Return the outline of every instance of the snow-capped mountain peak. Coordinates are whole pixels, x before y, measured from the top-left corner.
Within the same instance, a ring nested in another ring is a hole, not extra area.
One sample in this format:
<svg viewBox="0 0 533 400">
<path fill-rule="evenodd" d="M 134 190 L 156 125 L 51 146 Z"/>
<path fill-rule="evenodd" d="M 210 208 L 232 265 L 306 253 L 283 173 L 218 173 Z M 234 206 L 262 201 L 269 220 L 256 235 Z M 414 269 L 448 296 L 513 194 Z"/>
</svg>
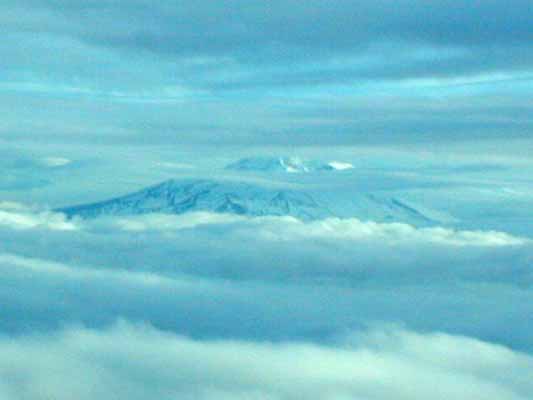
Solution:
<svg viewBox="0 0 533 400">
<path fill-rule="evenodd" d="M 427 225 L 435 222 L 433 214 L 422 211 L 395 198 L 389 198 L 369 193 L 361 193 L 356 195 L 334 192 L 312 192 L 304 190 L 288 188 L 275 188 L 247 183 L 230 181 L 198 180 L 184 179 L 186 180 L 169 180 L 134 193 L 101 202 L 69 207 L 57 210 L 71 217 L 93 218 L 103 216 L 117 216 L 155 213 L 180 214 L 201 211 L 236 214 L 250 216 L 290 216 L 303 220 L 312 220 L 333 217 L 345 218 L 350 217 L 381 222 L 404 222 L 416 225 Z"/>
<path fill-rule="evenodd" d="M 339 171 L 353 168 L 352 164 L 345 162 L 336 161 L 324 162 L 316 160 L 305 160 L 298 157 L 283 157 L 254 157 L 244 158 L 237 161 L 226 166 L 227 170 L 259 172 L 275 172 L 298 173 L 306 173 L 318 171 Z"/>
<path fill-rule="evenodd" d="M 335 161 L 332 161 L 327 164 L 327 165 L 336 170 L 344 170 L 353 169 L 354 167 L 351 163 Z"/>
</svg>

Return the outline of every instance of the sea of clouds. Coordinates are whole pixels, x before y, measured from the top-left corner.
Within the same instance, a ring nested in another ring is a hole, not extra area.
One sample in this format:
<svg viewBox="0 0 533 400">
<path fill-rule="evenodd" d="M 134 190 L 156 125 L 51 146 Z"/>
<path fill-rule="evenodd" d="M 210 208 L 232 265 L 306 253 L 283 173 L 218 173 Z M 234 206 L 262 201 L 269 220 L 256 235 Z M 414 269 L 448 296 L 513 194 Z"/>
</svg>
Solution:
<svg viewBox="0 0 533 400">
<path fill-rule="evenodd" d="M 31 186 L 3 192 L 11 195 L 0 203 L 0 303 L 2 307 L 0 331 L 0 397 L 10 400 L 91 398 L 122 399 L 168 398 L 173 399 L 394 399 L 527 399 L 533 388 L 530 377 L 533 372 L 533 339 L 530 320 L 533 313 L 533 236 L 526 229 L 521 231 L 457 225 L 420 227 L 398 222 L 382 223 L 356 218 L 329 218 L 304 222 L 292 217 L 255 217 L 199 212 L 177 215 L 151 214 L 132 216 L 107 216 L 89 220 L 67 217 L 42 203 L 26 202 L 38 188 Z M 30 174 L 61 180 L 57 168 L 76 174 L 76 162 L 51 167 L 45 163 L 12 167 Z M 443 188 L 425 188 L 428 200 L 441 195 Z M 513 208 L 498 196 L 491 199 L 504 210 Z M 527 200 L 528 187 L 516 187 L 522 202 Z M 478 186 L 489 194 L 495 187 Z"/>
</svg>

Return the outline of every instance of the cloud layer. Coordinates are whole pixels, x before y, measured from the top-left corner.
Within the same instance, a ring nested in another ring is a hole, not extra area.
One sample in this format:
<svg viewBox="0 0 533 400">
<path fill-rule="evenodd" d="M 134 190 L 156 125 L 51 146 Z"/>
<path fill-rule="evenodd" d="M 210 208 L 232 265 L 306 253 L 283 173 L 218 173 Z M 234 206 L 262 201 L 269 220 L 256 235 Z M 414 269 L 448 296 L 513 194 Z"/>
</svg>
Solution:
<svg viewBox="0 0 533 400">
<path fill-rule="evenodd" d="M 505 348 L 462 337 L 439 334 L 419 334 L 399 329 L 373 330 L 359 334 L 343 344 L 323 346 L 307 343 L 288 343 L 276 344 L 233 341 L 198 341 L 158 331 L 150 327 L 122 322 L 104 331 L 70 328 L 51 335 L 31 335 L 11 339 L 1 338 L 0 393 L 7 400 L 53 398 L 60 400 L 75 397 L 80 400 L 96 398 L 141 399 L 157 397 L 188 399 L 265 399 L 288 400 L 305 398 L 328 399 L 370 398 L 378 400 L 397 399 L 443 399 L 466 397 L 473 399 L 526 400 L 533 389 L 530 376 L 533 371 L 533 358 Z"/>
<path fill-rule="evenodd" d="M 95 231 L 118 230 L 130 232 L 157 231 L 168 232 L 213 225 L 220 225 L 243 236 L 249 235 L 249 231 L 254 231 L 266 240 L 283 241 L 310 240 L 317 239 L 321 240 L 380 241 L 387 245 L 404 244 L 433 244 L 447 246 L 465 246 L 484 247 L 517 246 L 528 244 L 530 240 L 510 235 L 504 232 L 488 231 L 464 231 L 441 227 L 420 228 L 404 223 L 378 223 L 371 221 L 362 221 L 356 218 L 327 218 L 316 221 L 305 222 L 293 217 L 274 216 L 253 218 L 230 214 L 203 212 L 193 212 L 181 215 L 151 214 L 127 217 L 102 217 L 94 221 L 85 221 L 79 218 L 68 220 L 63 213 L 51 211 L 39 211 L 15 202 L 0 203 L 0 224 L 15 229 L 43 228 L 53 230 L 82 230 Z"/>
<path fill-rule="evenodd" d="M 436 0 L 430 4 L 417 0 L 388 1 L 316 0 L 306 2 L 273 0 L 266 4 L 250 5 L 238 0 L 213 2 L 199 1 L 193 5 L 171 2 L 152 3 L 145 0 L 108 2 L 54 1 L 4 1 L 0 7 L 0 19 L 6 39 L 0 53 L 3 60 L 0 105 L 6 116 L 0 128 L 5 138 L 53 139 L 58 142 L 156 143 L 173 145 L 178 137 L 182 143 L 244 143 L 325 144 L 409 142 L 416 140 L 496 139 L 526 136 L 532 125 L 529 109 L 533 61 L 531 21 L 533 11 L 528 0 L 514 0 L 509 8 L 491 0 L 480 5 L 467 1 Z"/>
<path fill-rule="evenodd" d="M 45 395 L 59 399 L 105 397 L 125 398 L 276 399 L 323 398 L 424 399 L 430 396 L 525 400 L 530 390 L 533 346 L 530 323 L 533 300 L 532 245 L 528 235 L 520 236 L 499 231 L 414 227 L 410 225 L 334 218 L 305 223 L 291 217 L 249 217 L 206 213 L 101 218 L 93 220 L 67 219 L 61 214 L 11 201 L 0 202 L 0 267 L 2 316 L 0 323 L 0 395 L 9 400 L 35 400 Z M 509 195 L 528 198 L 526 187 Z"/>
</svg>

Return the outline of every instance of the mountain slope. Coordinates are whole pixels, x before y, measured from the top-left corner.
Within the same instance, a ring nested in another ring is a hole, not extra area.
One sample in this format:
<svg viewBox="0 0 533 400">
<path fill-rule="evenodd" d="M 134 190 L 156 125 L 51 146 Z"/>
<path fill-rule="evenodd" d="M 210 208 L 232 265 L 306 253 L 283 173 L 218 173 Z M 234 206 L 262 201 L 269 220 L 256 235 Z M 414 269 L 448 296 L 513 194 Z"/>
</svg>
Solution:
<svg viewBox="0 0 533 400">
<path fill-rule="evenodd" d="M 302 192 L 290 190 L 275 190 L 238 182 L 221 182 L 206 180 L 170 180 L 132 194 L 102 202 L 66 208 L 58 210 L 69 216 L 78 216 L 86 218 L 91 218 L 103 215 L 133 215 L 157 212 L 164 213 L 180 214 L 192 211 L 206 211 L 254 216 L 271 215 L 288 215 L 303 219 L 313 219 L 326 217 L 332 215 L 325 205 L 319 204 L 308 194 Z"/>
<path fill-rule="evenodd" d="M 437 221 L 424 212 L 395 198 L 389 198 L 372 194 L 364 194 L 345 196 L 341 193 L 314 193 L 297 190 L 275 189 L 247 183 L 206 180 L 170 180 L 134 193 L 106 201 L 64 208 L 57 210 L 71 217 L 93 218 L 101 216 L 119 216 L 158 213 L 179 214 L 195 211 L 206 211 L 220 213 L 229 213 L 252 216 L 291 216 L 304 220 L 311 220 L 329 217 L 354 217 L 364 220 L 371 220 L 379 222 L 404 222 L 416 225 L 428 225 Z"/>
</svg>

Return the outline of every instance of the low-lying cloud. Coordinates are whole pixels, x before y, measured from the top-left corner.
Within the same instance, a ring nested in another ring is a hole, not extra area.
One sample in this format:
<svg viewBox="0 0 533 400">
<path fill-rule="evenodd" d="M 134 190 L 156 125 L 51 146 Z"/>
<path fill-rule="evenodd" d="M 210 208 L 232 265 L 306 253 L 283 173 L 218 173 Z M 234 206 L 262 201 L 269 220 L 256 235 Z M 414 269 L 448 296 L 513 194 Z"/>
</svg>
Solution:
<svg viewBox="0 0 533 400">
<path fill-rule="evenodd" d="M 114 239 L 111 252 L 85 237 L 85 248 L 62 239 L 62 246 L 73 247 L 72 256 L 62 254 L 60 258 L 70 260 L 69 264 L 5 253 L 0 256 L 0 276 L 4 285 L 0 295 L 4 317 L 0 322 L 0 329 L 8 332 L 49 331 L 70 323 L 82 323 L 90 327 L 101 328 L 122 317 L 135 321 L 147 321 L 159 328 L 196 337 L 258 338 L 272 340 L 295 337 L 322 341 L 325 336 L 352 329 L 374 321 L 392 321 L 406 324 L 409 328 L 437 330 L 467 335 L 533 352 L 528 320 L 531 313 L 532 291 L 520 281 L 528 279 L 525 271 L 507 267 L 508 255 L 504 254 L 502 262 L 489 268 L 478 258 L 456 265 L 449 265 L 454 259 L 437 260 L 440 255 L 428 254 L 432 262 L 422 268 L 410 265 L 416 261 L 399 262 L 396 254 L 376 260 L 375 252 L 366 257 L 377 262 L 372 268 L 360 265 L 357 253 L 321 252 L 298 245 L 303 250 L 273 248 L 269 251 L 256 245 L 253 257 L 243 252 L 249 244 L 225 252 L 217 248 L 206 249 L 192 248 L 190 255 L 180 248 L 165 246 L 154 240 L 138 242 L 139 251 L 129 253 Z M 100 264 L 86 265 L 82 263 L 89 251 L 96 251 Z M 504 276 L 515 273 L 517 281 L 505 281 Z M 201 257 L 201 251 L 215 253 L 209 257 Z M 47 253 L 50 257 L 58 252 L 48 247 Z M 351 263 L 344 262 L 346 257 L 352 258 Z M 157 248 L 156 252 L 150 251 L 148 246 Z"/>
<path fill-rule="evenodd" d="M 126 217 L 105 217 L 94 220 L 68 219 L 62 213 L 50 211 L 40 211 L 15 203 L 0 204 L 0 224 L 17 229 L 43 228 L 53 230 L 86 230 L 105 233 L 110 230 L 118 230 L 134 232 L 151 231 L 176 231 L 213 225 L 222 227 L 246 236 L 253 229 L 254 235 L 266 240 L 281 241 L 322 239 L 327 240 L 371 241 L 378 240 L 387 244 L 432 244 L 446 246 L 463 246 L 484 247 L 517 246 L 528 244 L 530 239 L 518 237 L 503 232 L 491 231 L 469 231 L 440 227 L 420 228 L 404 223 L 379 223 L 371 221 L 363 221 L 356 218 L 328 218 L 321 220 L 305 222 L 295 218 L 282 216 L 248 217 L 238 215 L 203 212 L 194 212 L 180 215 L 154 214 Z"/>
<path fill-rule="evenodd" d="M 67 219 L 60 213 L 28 208 L 16 203 L 6 203 L 0 209 L 0 240 L 4 240 L 4 251 L 29 257 L 72 263 L 78 266 L 93 266 L 159 274 L 170 277 L 182 274 L 210 279 L 228 279 L 237 281 L 302 282 L 332 281 L 339 284 L 358 285 L 364 282 L 395 283 L 401 285 L 429 280 L 491 282 L 499 281 L 527 287 L 533 284 L 533 273 L 530 262 L 533 256 L 531 239 L 494 231 L 470 231 L 439 227 L 422 228 L 400 223 L 379 223 L 352 218 L 346 219 L 331 218 L 307 222 L 290 217 L 249 217 L 236 215 L 201 212 L 179 215 L 151 214 L 127 217 L 104 217 L 91 220 Z"/>
<path fill-rule="evenodd" d="M 462 398 L 492 400 L 526 400 L 533 389 L 530 377 L 533 372 L 533 359 L 529 356 L 495 345 L 464 337 L 441 334 L 422 334 L 396 328 L 378 329 L 357 333 L 352 339 L 328 346 L 302 342 L 272 343 L 233 341 L 200 341 L 159 331 L 148 326 L 121 322 L 111 328 L 101 331 L 82 328 L 69 328 L 49 335 L 27 335 L 14 338 L 0 338 L 0 393 L 5 400 L 54 398 L 58 400 L 106 398 L 127 399 L 168 398 L 214 400 L 222 399 L 295 400 L 305 398 L 321 400 L 342 399 L 409 400 Z"/>
<path fill-rule="evenodd" d="M 8 228 L 20 230 L 33 229 L 38 229 L 67 231 L 77 230 L 78 226 L 74 223 L 70 221 L 62 214 L 49 211 L 42 211 L 32 210 L 16 203 L 2 203 L 0 206 L 0 227 L 3 226 Z"/>
</svg>

